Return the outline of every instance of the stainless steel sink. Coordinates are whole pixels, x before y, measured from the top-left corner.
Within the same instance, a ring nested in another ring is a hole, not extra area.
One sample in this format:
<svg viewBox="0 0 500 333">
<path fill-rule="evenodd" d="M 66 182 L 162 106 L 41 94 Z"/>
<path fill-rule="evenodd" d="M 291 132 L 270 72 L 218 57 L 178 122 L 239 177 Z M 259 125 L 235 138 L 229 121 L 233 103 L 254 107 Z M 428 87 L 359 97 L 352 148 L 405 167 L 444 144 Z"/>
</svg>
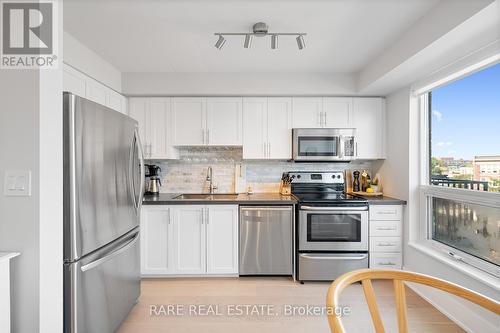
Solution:
<svg viewBox="0 0 500 333">
<path fill-rule="evenodd" d="M 179 200 L 235 200 L 238 196 L 238 194 L 182 194 L 180 195 L 175 197 L 172 199 Z"/>
</svg>

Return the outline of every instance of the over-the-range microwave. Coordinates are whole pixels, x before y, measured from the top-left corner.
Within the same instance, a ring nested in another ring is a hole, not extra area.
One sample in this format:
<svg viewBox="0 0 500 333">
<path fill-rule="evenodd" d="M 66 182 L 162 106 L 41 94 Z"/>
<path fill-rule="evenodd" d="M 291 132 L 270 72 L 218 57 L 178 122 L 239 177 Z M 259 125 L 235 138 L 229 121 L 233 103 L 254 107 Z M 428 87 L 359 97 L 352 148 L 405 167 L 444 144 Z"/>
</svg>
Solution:
<svg viewBox="0 0 500 333">
<path fill-rule="evenodd" d="M 292 152 L 293 160 L 297 162 L 340 161 L 350 161 L 356 158 L 357 153 L 356 150 L 355 129 L 319 128 L 318 129 L 302 128 L 294 128 L 292 131 Z"/>
</svg>

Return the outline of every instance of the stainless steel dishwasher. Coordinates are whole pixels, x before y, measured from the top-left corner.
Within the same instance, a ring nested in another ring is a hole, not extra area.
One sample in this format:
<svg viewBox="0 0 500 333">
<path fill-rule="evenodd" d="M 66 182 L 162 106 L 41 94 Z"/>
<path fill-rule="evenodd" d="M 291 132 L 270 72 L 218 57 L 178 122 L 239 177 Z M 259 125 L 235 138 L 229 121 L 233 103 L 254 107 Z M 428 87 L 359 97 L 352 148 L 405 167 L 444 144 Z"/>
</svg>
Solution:
<svg viewBox="0 0 500 333">
<path fill-rule="evenodd" d="M 293 271 L 293 255 L 294 251 L 293 244 L 293 227 L 294 221 L 293 206 L 240 206 L 240 261 L 239 275 L 292 275 Z"/>
</svg>

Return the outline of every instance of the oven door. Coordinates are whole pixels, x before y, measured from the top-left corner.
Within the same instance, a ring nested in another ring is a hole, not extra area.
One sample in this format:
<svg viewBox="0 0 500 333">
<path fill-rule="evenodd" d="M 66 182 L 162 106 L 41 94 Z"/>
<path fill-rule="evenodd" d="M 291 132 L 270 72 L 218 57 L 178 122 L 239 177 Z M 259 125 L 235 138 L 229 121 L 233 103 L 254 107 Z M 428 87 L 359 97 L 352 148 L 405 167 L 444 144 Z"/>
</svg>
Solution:
<svg viewBox="0 0 500 333">
<path fill-rule="evenodd" d="M 293 129 L 293 159 L 296 161 L 321 161 L 336 160 L 340 159 L 340 136 L 336 130 L 324 129 Z"/>
<path fill-rule="evenodd" d="M 368 251 L 368 206 L 350 207 L 321 207 L 301 205 L 299 212 L 299 250 L 304 251 Z"/>
</svg>

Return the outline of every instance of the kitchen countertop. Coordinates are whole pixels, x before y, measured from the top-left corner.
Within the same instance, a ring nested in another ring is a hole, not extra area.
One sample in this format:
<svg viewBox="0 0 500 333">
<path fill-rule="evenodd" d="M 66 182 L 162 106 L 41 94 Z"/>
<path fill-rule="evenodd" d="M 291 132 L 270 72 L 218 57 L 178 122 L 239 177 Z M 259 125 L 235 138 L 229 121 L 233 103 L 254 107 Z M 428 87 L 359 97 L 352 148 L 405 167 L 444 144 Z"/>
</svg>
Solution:
<svg viewBox="0 0 500 333">
<path fill-rule="evenodd" d="M 297 199 L 293 196 L 284 196 L 277 193 L 265 193 L 243 194 L 238 194 L 236 198 L 228 200 L 226 199 L 199 200 L 185 199 L 173 199 L 181 194 L 177 193 L 161 193 L 158 195 L 145 195 L 143 202 L 144 205 L 155 205 L 178 204 L 249 204 L 272 205 L 287 204 L 289 205 L 297 203 Z"/>
<path fill-rule="evenodd" d="M 360 196 L 368 201 L 369 205 L 405 205 L 408 203 L 404 200 L 398 199 L 386 196 Z"/>
</svg>

